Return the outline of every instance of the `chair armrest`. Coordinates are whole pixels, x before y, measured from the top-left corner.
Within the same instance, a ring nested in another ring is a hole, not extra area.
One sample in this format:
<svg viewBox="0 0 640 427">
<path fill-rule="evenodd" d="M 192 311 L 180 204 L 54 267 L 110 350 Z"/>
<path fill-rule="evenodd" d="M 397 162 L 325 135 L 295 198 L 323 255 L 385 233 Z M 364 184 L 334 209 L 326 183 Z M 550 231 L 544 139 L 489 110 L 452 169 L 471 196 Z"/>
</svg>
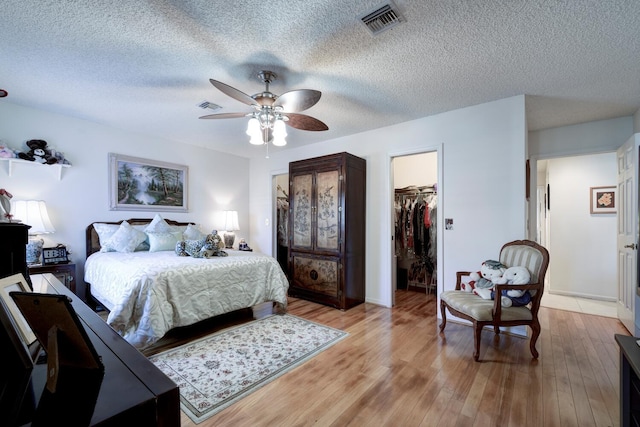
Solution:
<svg viewBox="0 0 640 427">
<path fill-rule="evenodd" d="M 456 272 L 456 285 L 455 290 L 461 290 L 462 277 L 468 276 L 472 273 L 471 272 L 465 271 L 458 271 L 460 272 Z"/>
<path fill-rule="evenodd" d="M 534 284 L 521 285 L 507 284 L 500 284 L 494 285 L 494 289 L 495 293 L 493 313 L 494 318 L 501 319 L 501 298 L 502 290 L 518 289 L 519 290 L 540 290 L 544 287 L 542 283 L 536 283 Z"/>
<path fill-rule="evenodd" d="M 495 293 L 497 294 L 501 294 L 503 290 L 510 290 L 514 289 L 523 290 L 541 290 L 542 284 L 537 283 L 535 284 L 520 285 L 508 284 L 500 284 L 494 285 Z"/>
</svg>

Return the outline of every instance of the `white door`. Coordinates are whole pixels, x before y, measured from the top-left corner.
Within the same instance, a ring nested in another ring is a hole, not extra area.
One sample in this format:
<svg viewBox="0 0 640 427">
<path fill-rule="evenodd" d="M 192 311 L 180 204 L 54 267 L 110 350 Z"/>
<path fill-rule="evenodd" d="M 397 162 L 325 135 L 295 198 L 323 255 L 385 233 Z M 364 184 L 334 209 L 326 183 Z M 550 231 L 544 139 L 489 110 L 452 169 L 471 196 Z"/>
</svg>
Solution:
<svg viewBox="0 0 640 427">
<path fill-rule="evenodd" d="M 618 293 L 617 312 L 618 317 L 632 335 L 634 332 L 634 316 L 637 270 L 637 249 L 638 238 L 637 233 L 638 229 L 637 224 L 637 188 L 636 167 L 638 160 L 638 139 L 636 134 L 617 150 L 617 169 L 618 173 L 617 180 L 618 205 L 617 224 Z"/>
</svg>

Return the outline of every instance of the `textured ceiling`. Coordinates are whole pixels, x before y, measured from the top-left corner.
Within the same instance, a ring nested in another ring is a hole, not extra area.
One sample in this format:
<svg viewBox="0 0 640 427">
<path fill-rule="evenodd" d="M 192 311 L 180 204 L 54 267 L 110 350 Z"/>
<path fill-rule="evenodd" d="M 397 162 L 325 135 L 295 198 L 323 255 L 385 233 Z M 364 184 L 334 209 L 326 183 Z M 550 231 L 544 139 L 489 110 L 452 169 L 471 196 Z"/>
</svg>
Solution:
<svg viewBox="0 0 640 427">
<path fill-rule="evenodd" d="M 276 72 L 279 77 L 269 88 L 276 94 L 303 88 L 320 90 L 323 98 L 305 113 L 326 122 L 329 131 L 309 132 L 289 128 L 288 147 L 296 147 L 520 94 L 526 94 L 528 127 L 532 130 L 631 115 L 640 108 L 640 0 L 495 0 L 394 0 L 406 22 L 374 37 L 360 21 L 361 15 L 382 4 L 377 0 L 346 1 L 326 0 L 303 1 L 287 0 L 241 1 L 183 0 L 131 1 L 3 0 L 0 30 L 0 87 L 10 93 L 0 101 L 43 109 L 133 131 L 249 157 L 265 155 L 263 150 L 248 144 L 245 119 L 201 120 L 197 117 L 215 112 L 197 107 L 204 99 L 224 107 L 216 112 L 251 112 L 250 107 L 221 93 L 208 82 L 211 77 L 251 95 L 265 89 L 255 74 L 264 69 Z"/>
</svg>

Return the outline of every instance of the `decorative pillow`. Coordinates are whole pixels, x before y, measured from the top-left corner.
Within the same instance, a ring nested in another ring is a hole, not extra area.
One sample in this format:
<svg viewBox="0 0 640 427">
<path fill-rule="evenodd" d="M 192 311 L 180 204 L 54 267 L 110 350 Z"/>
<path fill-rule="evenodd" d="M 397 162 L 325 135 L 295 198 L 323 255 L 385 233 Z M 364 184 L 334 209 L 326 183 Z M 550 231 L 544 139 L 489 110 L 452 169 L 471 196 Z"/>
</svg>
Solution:
<svg viewBox="0 0 640 427">
<path fill-rule="evenodd" d="M 136 247 L 135 251 L 148 251 L 149 249 L 149 242 L 148 237 L 145 232 L 145 240 Z M 148 224 L 134 224 L 136 225 L 132 225 L 132 227 L 144 233 Z"/>
<path fill-rule="evenodd" d="M 94 229 L 98 235 L 101 248 L 100 252 L 107 252 L 107 250 L 104 246 L 105 242 L 118 230 L 119 226 L 118 224 L 93 223 Z"/>
<path fill-rule="evenodd" d="M 167 232 L 163 233 L 147 233 L 149 240 L 149 252 L 166 251 L 175 250 L 176 245 L 182 238 L 182 233 L 178 232 Z"/>
<path fill-rule="evenodd" d="M 120 225 L 115 233 L 114 233 L 102 244 L 101 251 L 112 251 L 128 253 L 129 252 L 133 252 L 146 238 L 146 234 L 132 227 L 128 222 L 123 221 Z"/>
<path fill-rule="evenodd" d="M 196 225 L 190 224 L 186 227 L 186 228 L 183 233 L 183 236 L 184 240 L 197 240 L 204 239 L 207 235 L 201 231 Z"/>
<path fill-rule="evenodd" d="M 156 214 L 154 218 L 144 230 L 147 233 L 168 233 L 174 231 L 173 227 L 168 224 L 159 214 Z"/>
</svg>

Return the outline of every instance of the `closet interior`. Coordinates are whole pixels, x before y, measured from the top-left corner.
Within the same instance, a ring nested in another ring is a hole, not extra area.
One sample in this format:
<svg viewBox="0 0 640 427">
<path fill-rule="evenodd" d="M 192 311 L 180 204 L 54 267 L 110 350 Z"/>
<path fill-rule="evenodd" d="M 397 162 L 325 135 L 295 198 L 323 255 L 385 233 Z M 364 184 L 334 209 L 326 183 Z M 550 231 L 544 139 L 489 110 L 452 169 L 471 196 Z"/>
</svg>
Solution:
<svg viewBox="0 0 640 427">
<path fill-rule="evenodd" d="M 289 206 L 288 183 L 288 174 L 285 174 L 276 176 L 277 197 L 276 198 L 276 237 L 277 241 L 276 258 L 283 270 L 288 276 L 288 218 Z"/>
<path fill-rule="evenodd" d="M 429 293 L 437 290 L 437 208 L 438 200 L 436 179 L 437 175 L 437 154 L 433 152 L 399 157 L 394 158 L 394 190 L 395 231 L 394 235 L 396 267 L 396 288 Z"/>
</svg>

